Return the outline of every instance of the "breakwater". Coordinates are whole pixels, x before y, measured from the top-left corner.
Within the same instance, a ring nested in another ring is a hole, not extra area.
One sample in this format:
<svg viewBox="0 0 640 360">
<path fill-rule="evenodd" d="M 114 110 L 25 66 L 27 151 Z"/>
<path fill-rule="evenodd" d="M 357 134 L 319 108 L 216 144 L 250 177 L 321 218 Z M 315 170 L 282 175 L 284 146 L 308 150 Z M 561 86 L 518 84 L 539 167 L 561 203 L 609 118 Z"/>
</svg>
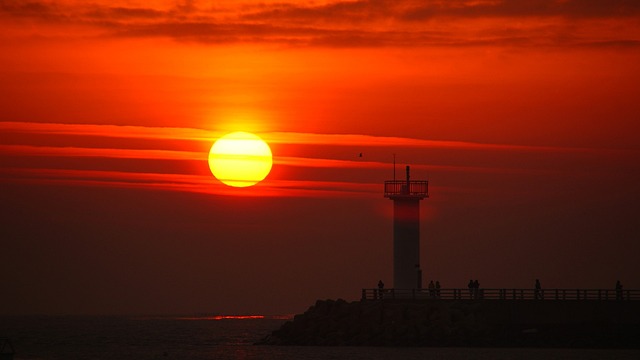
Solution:
<svg viewBox="0 0 640 360">
<path fill-rule="evenodd" d="M 579 347 L 602 348 L 640 348 L 640 301 L 601 301 L 595 300 L 565 301 L 509 300 L 454 300 L 432 299 L 419 301 L 410 299 L 345 301 L 340 300 L 319 300 L 304 313 L 296 316 L 260 342 L 261 344 L 280 345 L 379 346 L 443 346 L 516 347 Z"/>
</svg>

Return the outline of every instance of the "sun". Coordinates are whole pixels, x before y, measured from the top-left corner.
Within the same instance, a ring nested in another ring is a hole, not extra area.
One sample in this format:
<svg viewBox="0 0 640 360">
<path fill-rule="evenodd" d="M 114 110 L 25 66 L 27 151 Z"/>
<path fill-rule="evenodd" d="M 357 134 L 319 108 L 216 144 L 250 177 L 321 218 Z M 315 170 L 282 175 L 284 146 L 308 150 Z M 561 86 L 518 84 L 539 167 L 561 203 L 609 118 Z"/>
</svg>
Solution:
<svg viewBox="0 0 640 360">
<path fill-rule="evenodd" d="M 218 139 L 211 147 L 208 160 L 210 169 L 213 175 L 220 181 L 229 186 L 236 187 L 246 187 L 254 185 L 263 180 L 269 173 L 272 167 L 272 154 L 270 148 L 266 142 L 256 135 L 248 132 L 234 132 L 225 135 Z"/>
</svg>

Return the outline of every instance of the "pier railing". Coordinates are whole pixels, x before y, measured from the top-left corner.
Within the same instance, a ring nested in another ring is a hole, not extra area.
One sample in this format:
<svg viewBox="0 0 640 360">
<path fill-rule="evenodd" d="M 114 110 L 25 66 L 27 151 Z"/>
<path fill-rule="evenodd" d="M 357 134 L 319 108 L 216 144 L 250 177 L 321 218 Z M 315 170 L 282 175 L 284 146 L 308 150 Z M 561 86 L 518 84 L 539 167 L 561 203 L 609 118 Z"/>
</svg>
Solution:
<svg viewBox="0 0 640 360">
<path fill-rule="evenodd" d="M 450 289 L 362 289 L 362 300 L 429 300 L 433 299 L 456 300 L 570 300 L 631 301 L 640 301 L 640 289 L 626 289 L 622 290 L 610 289 L 529 289 L 503 288 L 469 289 L 453 288 Z"/>
</svg>

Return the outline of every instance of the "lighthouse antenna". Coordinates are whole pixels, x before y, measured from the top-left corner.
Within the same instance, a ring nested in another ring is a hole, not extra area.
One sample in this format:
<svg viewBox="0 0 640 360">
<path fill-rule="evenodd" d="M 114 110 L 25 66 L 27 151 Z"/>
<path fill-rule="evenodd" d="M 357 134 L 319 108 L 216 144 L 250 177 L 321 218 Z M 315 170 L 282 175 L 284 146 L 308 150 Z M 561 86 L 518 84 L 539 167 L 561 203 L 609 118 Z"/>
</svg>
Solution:
<svg viewBox="0 0 640 360">
<path fill-rule="evenodd" d="M 396 155 L 397 154 L 393 153 L 393 179 L 394 183 L 396 179 Z"/>
</svg>

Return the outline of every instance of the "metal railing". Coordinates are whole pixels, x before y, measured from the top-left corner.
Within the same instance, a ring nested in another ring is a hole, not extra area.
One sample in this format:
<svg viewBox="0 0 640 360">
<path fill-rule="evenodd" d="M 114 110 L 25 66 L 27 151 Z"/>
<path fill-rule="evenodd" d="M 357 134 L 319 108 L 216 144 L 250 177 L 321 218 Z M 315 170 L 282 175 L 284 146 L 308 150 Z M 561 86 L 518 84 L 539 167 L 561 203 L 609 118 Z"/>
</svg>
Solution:
<svg viewBox="0 0 640 360">
<path fill-rule="evenodd" d="M 384 183 L 384 197 L 403 196 L 413 196 L 428 197 L 428 181 L 418 180 L 414 181 L 414 180 L 409 181 L 399 180 L 389 180 Z"/>
<path fill-rule="evenodd" d="M 530 289 L 503 288 L 497 289 L 493 288 L 481 289 L 455 289 L 362 289 L 362 300 L 430 300 L 434 299 L 453 300 L 566 300 L 634 301 L 640 300 L 640 289 L 621 290 L 611 289 L 540 289 L 542 290 Z"/>
</svg>

